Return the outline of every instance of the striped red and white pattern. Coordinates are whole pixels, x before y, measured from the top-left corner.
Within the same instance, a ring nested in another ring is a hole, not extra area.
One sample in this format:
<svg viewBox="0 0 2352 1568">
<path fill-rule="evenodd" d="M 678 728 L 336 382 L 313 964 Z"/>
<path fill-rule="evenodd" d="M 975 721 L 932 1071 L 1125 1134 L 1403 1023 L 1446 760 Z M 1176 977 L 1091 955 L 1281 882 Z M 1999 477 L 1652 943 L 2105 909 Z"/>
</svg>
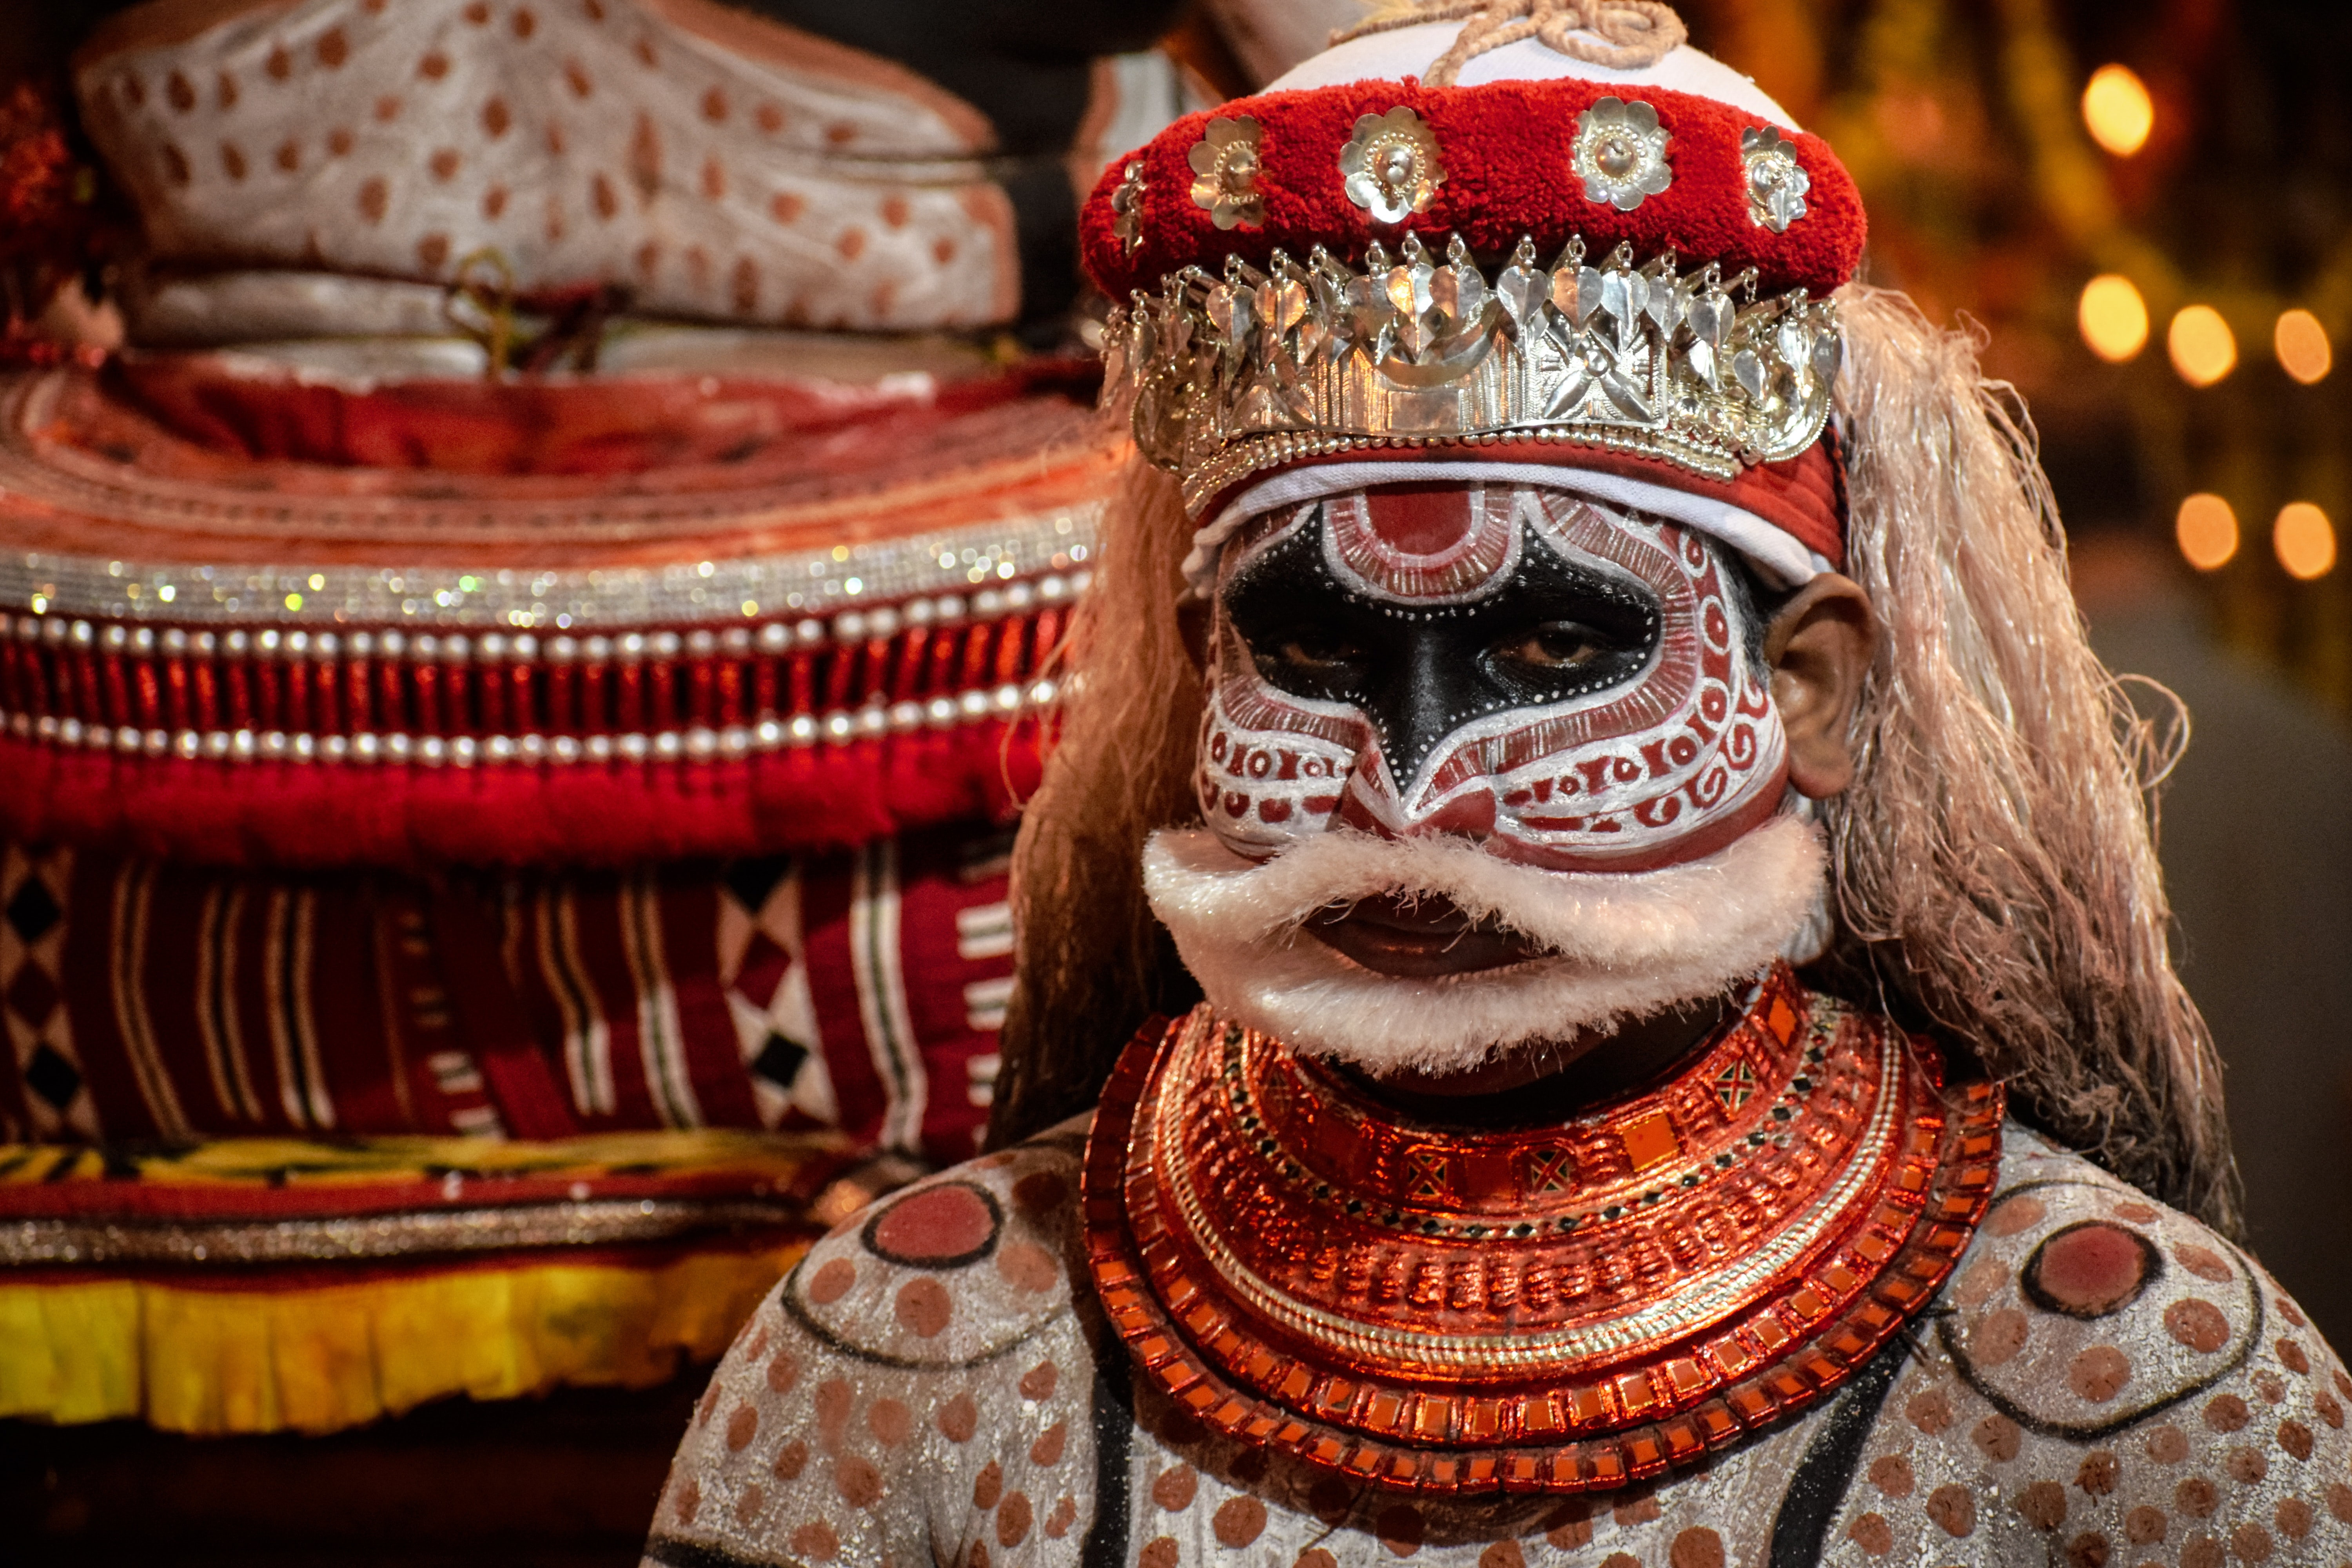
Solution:
<svg viewBox="0 0 2352 1568">
<path fill-rule="evenodd" d="M 152 626 L 45 614 L 0 616 L 0 721 L 20 738 L 156 757 L 405 763 L 564 763 L 684 756 L 698 760 L 998 718 L 1018 707 L 1060 632 L 1068 602 L 1087 581 L 1084 570 L 993 589 L 760 626 L 554 637 Z"/>
<path fill-rule="evenodd" d="M 63 848 L 0 847 L 0 1134 L 38 1140 L 184 1140 L 221 1135 L 434 1132 L 541 1137 L 638 1128 L 832 1126 L 884 1146 L 948 1163 L 973 1152 L 986 1117 L 1012 963 L 1003 833 L 969 826 L 877 841 L 855 851 L 608 871 L 479 873 L 426 880 L 393 874 L 310 876 L 213 870 Z"/>
</svg>

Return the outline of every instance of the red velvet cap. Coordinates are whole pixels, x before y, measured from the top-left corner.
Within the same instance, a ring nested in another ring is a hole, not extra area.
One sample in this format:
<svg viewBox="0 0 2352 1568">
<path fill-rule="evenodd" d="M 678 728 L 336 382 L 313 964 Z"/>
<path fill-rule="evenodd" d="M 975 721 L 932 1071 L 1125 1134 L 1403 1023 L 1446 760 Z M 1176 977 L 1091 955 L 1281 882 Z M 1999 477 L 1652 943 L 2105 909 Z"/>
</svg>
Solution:
<svg viewBox="0 0 2352 1568">
<path fill-rule="evenodd" d="M 1851 279 L 1863 249 L 1866 222 L 1857 187 L 1825 141 L 1778 126 L 1810 180 L 1805 214 L 1778 234 L 1750 216 L 1741 132 L 1773 123 L 1750 110 L 1690 93 L 1625 82 L 1565 77 L 1432 89 L 1414 80 L 1370 80 L 1252 96 L 1186 116 L 1108 170 L 1083 210 L 1080 242 L 1088 275 L 1112 299 L 1158 288 L 1165 276 L 1191 265 L 1216 273 L 1229 254 L 1263 268 L 1277 247 L 1303 259 L 1317 245 L 1354 264 L 1375 239 L 1392 249 L 1407 232 L 1438 251 L 1457 232 L 1483 263 L 1501 261 L 1524 235 L 1547 261 L 1576 236 L 1596 255 L 1629 241 L 1639 259 L 1675 250 L 1685 273 L 1712 260 L 1730 276 L 1754 267 L 1760 293 L 1804 288 L 1818 298 Z M 1381 224 L 1348 197 L 1340 160 L 1360 116 L 1410 107 L 1433 131 L 1445 175 L 1426 209 L 1396 225 Z M 1610 96 L 1651 104 L 1665 132 L 1673 183 L 1630 211 L 1589 199 L 1570 161 L 1580 114 Z M 1256 120 L 1264 221 L 1222 229 L 1191 194 L 1195 174 L 1189 158 L 1213 120 Z M 1121 240 L 1113 199 L 1133 162 L 1143 165 L 1136 243 Z"/>
</svg>

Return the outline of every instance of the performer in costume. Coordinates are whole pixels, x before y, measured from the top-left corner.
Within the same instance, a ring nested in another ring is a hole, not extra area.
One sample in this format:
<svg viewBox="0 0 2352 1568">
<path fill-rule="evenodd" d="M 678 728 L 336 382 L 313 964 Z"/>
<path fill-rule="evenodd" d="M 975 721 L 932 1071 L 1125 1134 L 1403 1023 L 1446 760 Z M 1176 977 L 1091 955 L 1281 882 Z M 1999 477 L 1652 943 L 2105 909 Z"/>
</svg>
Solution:
<svg viewBox="0 0 2352 1568">
<path fill-rule="evenodd" d="M 877 1205 L 822 1241 L 748 1324 L 696 1411 L 646 1547 L 656 1563 L 1519 1564 L 2334 1563 L 2352 1553 L 2351 1381 L 2287 1296 L 2239 1248 L 2211 1048 L 2170 968 L 2132 736 L 2072 611 L 2049 501 L 2017 415 L 1979 379 L 1969 344 L 1853 279 L 1864 215 L 1836 157 L 1743 79 L 1687 47 L 1664 5 L 1433 5 L 1349 39 L 1255 97 L 1185 119 L 1112 170 L 1087 210 L 1088 265 L 1115 298 L 1111 378 L 1142 451 L 1073 650 L 1076 698 L 1015 859 L 1023 956 L 992 1154 Z"/>
</svg>

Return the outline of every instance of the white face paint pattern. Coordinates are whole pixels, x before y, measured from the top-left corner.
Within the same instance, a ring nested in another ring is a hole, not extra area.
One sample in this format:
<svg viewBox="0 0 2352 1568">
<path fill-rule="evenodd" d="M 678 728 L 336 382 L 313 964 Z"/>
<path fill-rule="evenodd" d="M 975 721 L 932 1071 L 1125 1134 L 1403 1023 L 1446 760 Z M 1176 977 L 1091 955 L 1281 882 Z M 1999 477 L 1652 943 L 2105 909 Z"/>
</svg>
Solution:
<svg viewBox="0 0 2352 1568">
<path fill-rule="evenodd" d="M 1557 489 L 1464 484 L 1451 510 L 1423 499 L 1406 506 L 1378 489 L 1339 496 L 1255 520 L 1234 536 L 1219 565 L 1219 592 L 1268 551 L 1306 529 L 1320 529 L 1323 563 L 1351 595 L 1411 609 L 1474 604 L 1503 590 L 1531 551 L 1545 551 L 1591 574 L 1636 586 L 1658 605 L 1659 638 L 1645 667 L 1627 679 L 1562 701 L 1507 708 L 1467 721 L 1446 735 L 1406 781 L 1394 778 L 1370 717 L 1353 703 L 1301 697 L 1263 679 L 1240 636 L 1219 611 L 1195 784 L 1208 826 L 1234 851 L 1262 860 L 1306 836 L 1345 826 L 1392 837 L 1442 832 L 1470 837 L 1504 859 L 1560 870 L 1645 870 L 1703 858 L 1744 835 L 1777 812 L 1786 783 L 1786 736 L 1749 647 L 1751 627 L 1744 596 L 1729 589 L 1720 545 L 1678 524 L 1609 510 Z"/>
</svg>

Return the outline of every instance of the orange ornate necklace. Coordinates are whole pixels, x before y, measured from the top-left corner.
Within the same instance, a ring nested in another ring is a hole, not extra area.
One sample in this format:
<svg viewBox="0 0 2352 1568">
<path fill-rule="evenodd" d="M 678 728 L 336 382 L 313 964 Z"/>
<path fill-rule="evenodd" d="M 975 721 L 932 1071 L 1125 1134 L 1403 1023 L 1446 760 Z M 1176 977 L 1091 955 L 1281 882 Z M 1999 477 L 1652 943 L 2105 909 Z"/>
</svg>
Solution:
<svg viewBox="0 0 2352 1568">
<path fill-rule="evenodd" d="M 1129 1044 L 1107 1087 L 1087 1152 L 1085 1209 L 1092 1275 L 1108 1318 L 1153 1382 L 1220 1431 L 1370 1482 L 1428 1492 L 1604 1490 L 1684 1464 L 1818 1400 L 1860 1368 L 1937 1289 L 1968 1244 L 1992 1190 L 2000 1150 L 2001 1091 L 1989 1083 L 1948 1086 L 1932 1045 L 1802 986 L 1782 967 L 1673 1080 L 1552 1126 L 1490 1131 L 1413 1122 L 1278 1042 L 1200 1009 Z"/>
</svg>

